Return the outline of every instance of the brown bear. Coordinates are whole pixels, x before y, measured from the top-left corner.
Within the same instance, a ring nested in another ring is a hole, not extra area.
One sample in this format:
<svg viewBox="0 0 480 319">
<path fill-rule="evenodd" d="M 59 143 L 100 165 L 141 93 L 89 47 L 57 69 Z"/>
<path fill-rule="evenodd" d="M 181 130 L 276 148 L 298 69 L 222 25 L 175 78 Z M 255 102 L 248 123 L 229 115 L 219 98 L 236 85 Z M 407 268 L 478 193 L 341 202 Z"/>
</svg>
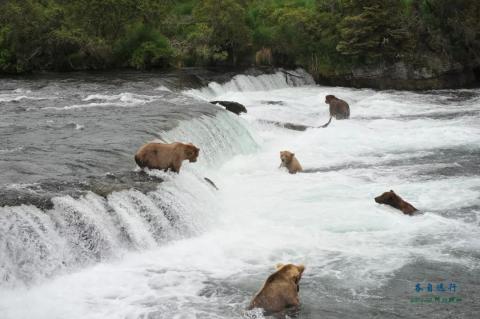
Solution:
<svg viewBox="0 0 480 319">
<path fill-rule="evenodd" d="M 397 209 L 401 210 L 404 214 L 409 215 L 413 215 L 413 213 L 417 211 L 417 209 L 409 203 L 405 201 L 398 195 L 392 190 L 388 191 L 390 192 L 385 192 L 381 195 L 377 197 L 375 197 L 375 202 L 379 203 L 380 204 L 384 204 L 389 205 Z"/>
<path fill-rule="evenodd" d="M 295 173 L 300 172 L 303 170 L 302 167 L 299 162 L 295 156 L 295 154 L 288 151 L 281 151 L 280 154 L 281 163 L 280 167 L 286 167 L 288 170 L 290 174 L 297 174 Z"/>
<path fill-rule="evenodd" d="M 300 303 L 298 292 L 299 292 L 299 283 L 305 269 L 304 265 L 298 265 L 290 264 L 284 265 L 278 263 L 276 267 L 277 271 L 269 276 L 262 287 L 252 300 L 248 308 L 248 310 L 255 308 L 262 308 L 268 313 L 277 313 L 291 307 L 298 307 Z"/>
<path fill-rule="evenodd" d="M 196 162 L 199 152 L 199 148 L 190 143 L 186 144 L 177 142 L 175 143 L 168 144 L 156 142 L 151 142 L 144 145 L 139 149 L 135 155 L 135 160 L 138 165 L 142 169 L 146 167 L 150 169 L 162 169 L 166 171 L 170 169 L 178 174 L 179 172 L 183 161 L 188 159 L 191 162 Z"/>
<path fill-rule="evenodd" d="M 329 109 L 330 117 L 329 121 L 325 124 L 320 127 L 327 127 L 330 123 L 332 119 L 334 116 L 337 120 L 348 119 L 350 115 L 350 111 L 348 103 L 343 100 L 339 99 L 333 95 L 327 95 L 325 98 L 325 103 L 329 105 Z"/>
</svg>

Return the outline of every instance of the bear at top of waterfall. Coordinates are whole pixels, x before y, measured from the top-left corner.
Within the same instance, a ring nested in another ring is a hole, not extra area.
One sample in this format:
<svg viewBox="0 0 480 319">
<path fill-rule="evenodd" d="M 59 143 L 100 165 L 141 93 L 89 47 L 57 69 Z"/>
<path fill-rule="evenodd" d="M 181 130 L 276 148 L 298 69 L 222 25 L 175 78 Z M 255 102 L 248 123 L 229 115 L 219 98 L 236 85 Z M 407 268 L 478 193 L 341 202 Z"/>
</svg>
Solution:
<svg viewBox="0 0 480 319">
<path fill-rule="evenodd" d="M 278 270 L 269 276 L 261 288 L 254 297 L 249 305 L 248 310 L 255 308 L 261 308 L 268 313 L 277 313 L 292 307 L 297 307 L 300 305 L 299 294 L 299 283 L 305 269 L 304 265 L 284 264 L 277 264 L 276 269 Z"/>
<path fill-rule="evenodd" d="M 404 214 L 409 215 L 413 215 L 417 210 L 414 206 L 404 200 L 392 190 L 388 191 L 390 192 L 385 192 L 381 195 L 377 197 L 375 197 L 375 202 L 379 203 L 380 204 L 384 204 L 389 205 L 397 209 L 401 210 Z"/>
<path fill-rule="evenodd" d="M 303 171 L 302 167 L 299 162 L 295 156 L 295 154 L 289 151 L 281 151 L 280 153 L 280 157 L 281 161 L 280 168 L 282 167 L 286 167 L 287 168 L 289 173 L 292 174 L 297 174 L 295 173 Z"/>
<path fill-rule="evenodd" d="M 162 169 L 166 171 L 169 169 L 177 173 L 179 173 L 183 160 L 189 160 L 189 162 L 196 162 L 199 154 L 199 148 L 190 143 L 186 144 L 177 142 L 169 144 L 162 143 L 153 141 L 142 146 L 135 154 L 135 160 L 138 166 L 142 169 L 146 167 L 150 169 Z"/>
<path fill-rule="evenodd" d="M 325 124 L 320 127 L 327 127 L 330 123 L 333 117 L 338 120 L 347 119 L 350 117 L 350 109 L 348 103 L 341 99 L 338 99 L 336 96 L 332 95 L 327 95 L 325 98 L 325 103 L 329 105 L 329 109 L 330 117 L 329 121 Z"/>
</svg>

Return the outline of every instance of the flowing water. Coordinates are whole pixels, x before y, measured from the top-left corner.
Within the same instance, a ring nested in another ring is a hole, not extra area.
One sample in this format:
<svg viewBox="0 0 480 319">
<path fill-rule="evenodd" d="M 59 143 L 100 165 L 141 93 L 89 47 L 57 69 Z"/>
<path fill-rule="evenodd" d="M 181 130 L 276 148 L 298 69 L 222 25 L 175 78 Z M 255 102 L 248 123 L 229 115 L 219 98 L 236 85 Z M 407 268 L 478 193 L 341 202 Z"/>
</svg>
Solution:
<svg viewBox="0 0 480 319">
<path fill-rule="evenodd" d="M 260 311 L 246 312 L 245 307 L 278 262 L 303 263 L 307 267 L 300 285 L 301 308 L 288 316 L 296 318 L 479 318 L 480 306 L 480 89 L 432 91 L 419 93 L 317 86 L 301 69 L 293 77 L 281 72 L 254 76 L 238 75 L 220 85 L 203 75 L 192 80 L 181 75 L 129 73 L 44 77 L 0 81 L 0 168 L 2 204 L 0 211 L 0 318 L 262 318 Z M 142 143 L 157 138 L 167 141 L 192 142 L 201 149 L 198 163 L 184 163 L 180 175 L 154 171 L 141 174 L 135 166 L 132 155 Z M 392 188 L 421 211 L 413 218 L 374 202 L 373 198 Z M 332 122 L 328 128 L 315 128 L 328 120 L 327 94 L 334 94 L 350 102 L 352 119 Z M 293 151 L 307 172 L 291 175 L 279 168 L 279 150 Z M 235 101 L 245 104 L 249 112 L 239 117 L 209 103 L 209 99 Z M 204 180 L 205 176 L 216 182 L 218 191 Z M 427 302 L 432 294 L 440 299 Z M 445 292 L 436 289 L 443 282 Z"/>
</svg>

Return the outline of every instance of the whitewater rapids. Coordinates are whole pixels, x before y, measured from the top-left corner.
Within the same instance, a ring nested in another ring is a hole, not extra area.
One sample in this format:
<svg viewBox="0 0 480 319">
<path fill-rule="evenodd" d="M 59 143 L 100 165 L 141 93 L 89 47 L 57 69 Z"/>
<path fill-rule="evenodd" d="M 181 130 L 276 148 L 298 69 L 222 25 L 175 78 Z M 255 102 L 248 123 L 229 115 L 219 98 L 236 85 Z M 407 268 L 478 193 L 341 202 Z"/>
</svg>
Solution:
<svg viewBox="0 0 480 319">
<path fill-rule="evenodd" d="M 136 216 L 142 209 L 129 202 L 148 201 L 143 205 L 156 214 L 149 197 L 129 191 L 113 193 L 107 198 L 115 213 L 123 216 L 136 239 L 136 250 L 119 253 L 115 258 L 26 285 L 0 287 L 0 318 L 6 318 L 238 318 L 261 315 L 244 312 L 246 306 L 277 263 L 303 263 L 307 267 L 300 285 L 301 308 L 297 318 L 378 318 L 425 316 L 435 310 L 440 318 L 453 317 L 474 318 L 480 307 L 477 290 L 480 286 L 480 159 L 480 89 L 417 93 L 317 86 L 307 75 L 298 70 L 303 79 L 285 79 L 285 74 L 238 76 L 225 84 L 211 83 L 208 87 L 180 92 L 178 98 L 236 101 L 245 105 L 249 112 L 239 117 L 221 110 L 217 114 L 181 121 L 175 128 L 158 132 L 163 139 L 192 142 L 201 148 L 198 164 L 184 163 L 181 174 L 150 172 L 165 179 L 156 194 L 169 194 L 161 200 L 181 207 L 183 228 L 175 228 L 168 241 L 158 243 Z M 455 282 L 464 301 L 456 305 L 412 305 L 417 282 Z M 391 208 L 376 204 L 372 198 L 392 188 L 421 211 L 417 217 L 406 216 Z M 349 101 L 352 119 L 332 122 L 327 129 L 314 128 L 328 121 L 328 107 L 323 100 L 328 93 Z M 294 152 L 307 173 L 292 175 L 278 168 L 282 149 Z M 103 199 L 91 195 L 83 200 L 88 209 L 102 206 Z M 300 124 L 309 127 L 304 132 L 286 129 L 272 122 Z M 216 191 L 202 180 L 204 176 L 213 180 L 220 190 Z M 93 97 L 85 100 L 91 109 L 113 101 L 90 103 Z M 101 234 L 112 233 L 107 224 Z M 52 234 L 50 241 L 61 240 Z"/>
</svg>

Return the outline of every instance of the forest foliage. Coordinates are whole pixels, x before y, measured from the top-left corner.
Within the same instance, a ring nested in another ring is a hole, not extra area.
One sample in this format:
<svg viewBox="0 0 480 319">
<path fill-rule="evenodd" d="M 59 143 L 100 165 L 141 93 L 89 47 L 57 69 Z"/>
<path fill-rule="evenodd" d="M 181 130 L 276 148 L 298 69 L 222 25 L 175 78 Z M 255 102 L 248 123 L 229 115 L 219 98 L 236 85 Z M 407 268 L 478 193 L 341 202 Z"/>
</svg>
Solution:
<svg viewBox="0 0 480 319">
<path fill-rule="evenodd" d="M 51 70 L 62 71 L 127 67 L 141 69 L 195 66 L 229 66 L 250 65 L 303 66 L 318 76 L 327 76 L 358 65 L 377 65 L 401 61 L 414 65 L 426 65 L 432 56 L 472 66 L 480 66 L 480 1 L 475 0 L 219 0 L 3 0 L 0 5 L 0 73 L 22 73 L 34 70 Z"/>
</svg>

